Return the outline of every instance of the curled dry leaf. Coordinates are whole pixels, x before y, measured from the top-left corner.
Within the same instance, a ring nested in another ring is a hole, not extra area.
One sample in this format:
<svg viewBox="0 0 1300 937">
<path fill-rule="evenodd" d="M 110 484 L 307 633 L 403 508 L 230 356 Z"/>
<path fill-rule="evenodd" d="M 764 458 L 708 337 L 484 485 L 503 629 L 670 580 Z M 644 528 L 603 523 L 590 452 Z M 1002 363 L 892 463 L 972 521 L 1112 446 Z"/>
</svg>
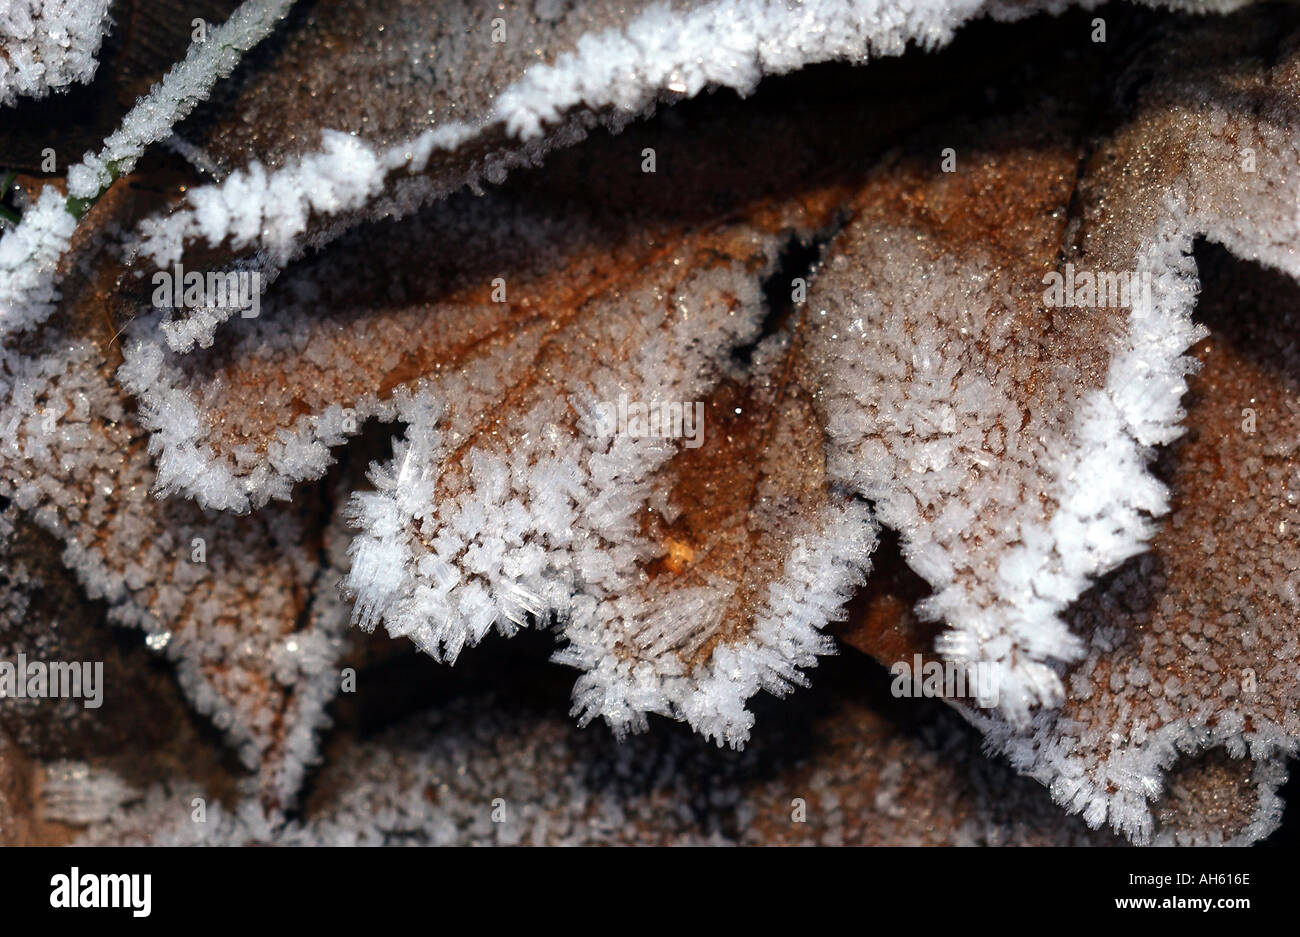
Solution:
<svg viewBox="0 0 1300 937">
<path fill-rule="evenodd" d="M 1189 378 L 1187 434 L 1158 459 L 1154 471 L 1170 488 L 1171 516 L 1151 541 L 1150 552 L 1130 560 L 1079 599 L 1065 616 L 1073 632 L 1087 636 L 1086 657 L 1067 677 L 1067 699 L 1059 711 L 1042 714 L 1024 731 L 966 709 L 966 713 L 1018 769 L 1046 784 L 1058 801 L 1098 825 L 1108 821 L 1139 841 L 1186 844 L 1247 843 L 1269 834 L 1280 820 L 1279 787 L 1286 778 L 1285 758 L 1295 748 L 1294 572 L 1285 535 L 1294 522 L 1294 412 L 1293 311 L 1296 287 L 1288 278 L 1233 259 L 1223 249 L 1203 247 L 1195 253 L 1205 284 L 1195 316 L 1210 332 L 1192 351 L 1202 367 Z M 874 599 L 875 617 L 857 613 L 842 638 L 885 663 L 925 652 L 932 629 L 906 611 L 920 589 L 901 573 Z M 1254 411 L 1261 422 L 1252 434 L 1245 411 Z"/>
<path fill-rule="evenodd" d="M 0 493 L 62 543 L 62 557 L 90 598 L 105 600 L 109 622 L 144 630 L 147 645 L 176 661 L 178 680 L 195 708 L 226 733 L 250 768 L 294 737 L 289 780 L 276 781 L 277 770 L 268 764 L 263 793 L 273 802 L 290 795 L 301 781 L 301 765 L 314 754 L 312 731 L 323 722 L 323 707 L 337 684 L 337 672 L 328 670 L 345 616 L 326 627 L 307 626 L 317 577 L 319 538 L 311 520 L 328 509 L 321 490 L 255 516 L 216 515 L 188 501 L 156 499 L 150 492 L 154 474 L 142 434 L 132 421 L 130 398 L 112 378 L 117 303 L 112 262 L 95 261 L 96 238 L 87 236 L 71 261 L 81 266 L 75 289 L 65 287 L 62 315 L 4 352 L 3 364 L 8 420 L 1 456 L 4 466 Z M 101 224 L 118 212 L 130 213 L 130 198 L 114 198 L 97 206 Z"/>
<path fill-rule="evenodd" d="M 1105 572 L 1150 538 L 1151 553 L 1130 562 L 1051 625 L 1017 641 L 1023 627 L 1008 615 L 1002 625 L 986 599 L 964 620 L 949 609 L 950 570 L 967 571 L 989 540 L 964 536 L 970 527 L 931 492 L 895 496 L 922 509 L 903 526 L 905 556 L 956 530 L 962 563 L 924 561 L 918 568 L 938 591 L 919 608 L 939 612 L 963 634 L 943 645 L 960 659 L 981 660 L 1011 635 L 1010 655 L 1042 659 L 1031 641 L 1050 638 L 1051 657 L 1080 661 L 1057 687 L 1061 708 L 1008 721 L 971 713 L 974 720 L 1018 768 L 1048 784 L 1057 800 L 1095 826 L 1105 822 L 1134 839 L 1253 841 L 1277 825 L 1281 756 L 1296 749 L 1294 629 L 1287 603 L 1289 500 L 1294 438 L 1287 429 L 1259 438 L 1241 429 L 1243 407 L 1268 399 L 1283 423 L 1290 411 L 1281 375 L 1290 375 L 1289 297 L 1294 294 L 1298 151 L 1292 134 L 1280 130 L 1296 118 L 1296 39 L 1256 20 L 1155 42 L 1149 58 L 1180 64 L 1177 77 L 1152 81 L 1138 91 L 1133 117 L 1086 155 L 1061 259 L 1084 271 L 1151 270 L 1154 302 L 1146 311 L 1136 305 L 1101 385 L 1118 418 L 1101 424 L 1125 431 L 1105 434 L 1078 422 L 1089 406 L 1076 407 L 1076 444 L 1094 447 L 1094 455 L 1070 458 L 1069 441 L 1036 430 L 1031 438 L 1051 443 L 1032 464 L 1063 465 L 1054 487 L 1034 487 L 1033 514 L 1047 517 L 1052 538 L 1029 532 L 1011 513 L 999 519 L 1000 537 L 1025 546 L 995 554 L 996 565 L 976 579 L 982 586 L 1007 584 L 1009 595 L 1043 597 L 1062 610 L 1078 589 L 1061 592 L 1052 573 L 1069 565 L 1056 558 L 1083 557 Z M 1176 760 L 1212 748 L 1249 759 L 1231 782 L 1218 761 L 1223 796 L 1237 796 L 1232 823 L 1195 825 L 1157 818 L 1171 811 L 1162 775 Z M 1197 369 L 1187 422 L 1194 435 L 1170 449 L 1173 518 L 1158 530 L 1141 514 L 1107 512 L 1107 492 L 1150 515 L 1167 510 L 1167 494 L 1142 467 L 1180 428 L 1152 418 L 1164 411 L 1174 417 L 1184 374 Z M 1198 271 L 1191 254 L 1193 239 L 1203 234 L 1241 258 L 1282 270 L 1240 297 L 1213 276 L 1241 277 L 1218 253 L 1192 324 Z M 851 431 L 863 447 L 913 446 L 893 412 Z M 1111 519 L 1094 534 L 1061 511 L 1070 503 L 1090 508 L 1079 517 Z M 861 469 L 865 492 L 889 492 L 891 473 Z M 1221 330 L 1179 360 L 1189 336 L 1201 337 L 1206 323 Z M 1028 590 L 1016 586 L 1039 565 L 1048 572 Z M 1049 562 L 1023 566 L 1024 549 L 1038 549 Z M 1088 328 L 1107 321 L 1094 310 L 1076 312 Z M 1263 673 L 1270 687 L 1243 694 L 1242 679 L 1255 684 Z M 1063 350 L 1095 355 L 1100 339 Z M 1079 393 L 1066 382 L 1047 392 L 1053 397 Z M 1036 366 L 1037 380 L 1068 370 Z M 967 466 L 979 463 L 979 444 L 968 447 Z M 989 517 L 989 505 L 979 500 L 974 516 Z M 1029 427 L 1042 406 L 1024 409 Z M 1134 340 L 1156 343 L 1154 357 Z M 1239 171 L 1247 148 L 1252 172 Z"/>
<path fill-rule="evenodd" d="M 744 751 L 716 750 L 680 733 L 652 733 L 623 740 L 576 729 L 554 702 L 554 680 L 542 696 L 517 689 L 539 675 L 515 665 L 512 687 L 464 692 L 455 702 L 393 726 L 380 736 L 333 752 L 298 820 L 279 826 L 251 806 L 210 808 L 206 824 L 187 822 L 187 786 L 161 787 L 77 840 L 82 843 L 341 845 L 1047 845 L 1116 844 L 1113 836 L 1088 830 L 1078 818 L 1064 819 L 1041 786 L 982 756 L 978 738 L 939 706 L 908 707 L 869 692 L 872 666 L 861 657 L 825 664 L 816 688 L 764 714 L 760 729 Z M 482 792 L 491 791 L 505 812 L 499 823 L 490 820 Z"/>
<path fill-rule="evenodd" d="M 289 38 L 260 54 L 225 99 L 223 115 L 196 120 L 195 141 L 184 148 L 203 171 L 229 177 L 189 192 L 184 203 L 142 225 L 131 250 L 161 266 L 172 265 L 197 243 L 257 252 L 251 264 L 271 281 L 289 261 L 334 239 L 364 219 L 402 217 L 460 187 L 500 182 L 511 169 L 539 163 L 552 149 L 572 145 L 598 125 L 618 130 L 659 106 L 721 86 L 747 95 L 765 75 L 780 75 L 815 63 L 897 56 L 911 44 L 928 49 L 948 44 L 958 27 L 979 16 L 1015 20 L 1061 4 L 1029 0 L 959 3 L 904 0 L 883 8 L 873 0 L 805 0 L 793 7 L 782 0 L 678 0 L 673 4 L 537 3 L 486 10 L 458 0 L 429 18 L 419 6 L 353 1 L 304 13 Z M 182 351 L 208 343 L 230 310 L 211 302 L 166 330 L 171 347 Z M 1234 10 L 1248 0 L 1163 0 L 1163 5 L 1203 12 Z M 274 137 L 261 131 L 266 114 L 289 115 L 299 131 Z"/>
</svg>

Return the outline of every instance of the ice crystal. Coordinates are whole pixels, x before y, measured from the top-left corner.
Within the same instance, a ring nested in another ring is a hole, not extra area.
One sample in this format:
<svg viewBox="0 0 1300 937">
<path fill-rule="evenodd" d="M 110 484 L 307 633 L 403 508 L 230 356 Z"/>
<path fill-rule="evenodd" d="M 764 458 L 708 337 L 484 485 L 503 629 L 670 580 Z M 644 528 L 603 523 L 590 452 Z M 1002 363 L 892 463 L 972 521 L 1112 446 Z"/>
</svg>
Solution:
<svg viewBox="0 0 1300 937">
<path fill-rule="evenodd" d="M 51 92 L 64 90 L 71 84 L 89 82 L 98 67 L 96 56 L 110 23 L 109 10 L 110 0 L 7 0 L 0 8 L 0 107 L 12 106 L 19 97 L 43 97 Z"/>
</svg>

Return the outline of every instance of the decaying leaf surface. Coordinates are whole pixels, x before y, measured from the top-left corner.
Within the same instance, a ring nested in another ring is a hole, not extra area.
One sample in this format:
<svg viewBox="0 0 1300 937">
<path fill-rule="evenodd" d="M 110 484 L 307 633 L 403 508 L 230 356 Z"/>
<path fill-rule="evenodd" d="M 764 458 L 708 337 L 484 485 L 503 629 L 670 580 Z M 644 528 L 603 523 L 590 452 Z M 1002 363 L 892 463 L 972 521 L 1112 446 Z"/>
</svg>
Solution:
<svg viewBox="0 0 1300 937">
<path fill-rule="evenodd" d="M 1279 760 L 1296 749 L 1298 670 L 1295 627 L 1295 548 L 1289 537 L 1295 523 L 1296 447 L 1295 286 L 1285 277 L 1234 262 L 1221 251 L 1208 250 L 1197 316 L 1211 331 L 1194 351 L 1202 365 L 1188 397 L 1188 435 L 1173 446 L 1163 462 L 1173 497 L 1171 520 L 1154 536 L 1151 553 L 1132 562 L 1082 600 L 1073 613 L 1078 631 L 1091 635 L 1087 657 L 1071 677 L 1071 691 L 1064 707 L 1023 734 L 992 727 L 991 737 L 1018 764 L 1051 784 L 1055 795 L 1096 824 L 1106 819 L 1136 838 L 1166 838 L 1147 800 L 1163 801 L 1165 770 L 1210 748 L 1230 757 L 1247 780 L 1250 810 L 1234 809 L 1231 823 L 1175 826 L 1170 836 L 1178 841 L 1254 840 L 1272 830 L 1280 818 L 1276 789 L 1285 775 Z M 1235 788 L 1228 782 L 1211 790 L 1220 798 Z M 1259 415 L 1253 433 L 1249 410 Z"/>
<path fill-rule="evenodd" d="M 1061 624 L 1040 625 L 1044 606 L 1061 608 L 1071 597 L 1059 587 L 1029 591 L 1015 552 L 1044 539 L 1029 532 L 1050 520 L 1051 461 L 1064 446 L 1083 395 L 1096 387 L 1123 310 L 1054 319 L 1041 309 L 1042 277 L 1057 261 L 1080 149 L 1068 115 L 1045 113 L 1036 138 L 1021 121 L 972 128 L 960 149 L 970 165 L 954 173 L 938 173 L 930 146 L 882 167 L 855 199 L 853 221 L 830 247 L 830 257 L 809 294 L 810 362 L 804 383 L 815 391 L 830 441 L 830 474 L 874 502 L 882 522 L 901 531 L 907 560 L 936 587 L 925 608 L 971 638 L 971 646 L 950 649 L 961 659 L 995 661 L 1002 669 L 1002 702 L 1009 712 L 1023 712 L 1036 702 L 1060 702 L 1055 673 L 1036 660 L 1077 657 L 1077 642 Z M 993 147 L 977 148 L 980 139 L 997 141 Z"/>
<path fill-rule="evenodd" d="M 978 737 L 941 707 L 900 705 L 870 692 L 874 667 L 861 658 L 829 662 L 815 688 L 766 712 L 745 751 L 715 750 L 664 724 L 624 741 L 575 727 L 555 701 L 565 681 L 515 662 L 513 687 L 463 692 L 457 701 L 393 727 L 378 737 L 333 750 L 297 822 L 275 829 L 253 810 L 213 809 L 205 825 L 183 822 L 186 788 L 157 789 L 104 826 L 85 832 L 81 842 L 117 843 L 440 844 L 598 845 L 602 844 L 1013 845 L 1111 844 L 1117 840 L 1059 812 L 1039 785 L 980 755 Z M 484 790 L 501 799 L 504 819 L 495 823 Z"/>
<path fill-rule="evenodd" d="M 935 588 L 922 611 L 949 624 L 939 646 L 951 659 L 993 663 L 1001 674 L 1001 710 L 1021 725 L 1036 702 L 1058 705 L 1065 694 L 1052 663 L 1078 660 L 1083 648 L 1059 616 L 1090 580 L 1142 549 L 1166 503 L 1163 490 L 1146 471 L 1152 445 L 1176 438 L 1187 360 L 1179 356 L 1198 334 L 1190 321 L 1196 274 L 1186 255 L 1194 235 L 1205 232 L 1239 253 L 1295 271 L 1275 226 L 1294 228 L 1295 144 L 1246 108 L 1250 90 L 1220 88 L 1221 71 L 1207 68 L 1144 88 L 1136 116 L 1084 161 L 1077 186 L 1072 168 L 1084 155 L 1069 145 L 1069 117 L 1041 110 L 1043 137 L 1025 139 L 1033 118 L 982 128 L 965 151 L 971 166 L 943 176 L 907 157 L 867 186 L 811 297 L 819 404 L 830 435 L 832 473 L 876 503 L 883 522 L 900 530 L 907 559 Z M 1232 36 L 1202 34 L 1203 53 L 1236 56 L 1268 40 L 1256 24 Z M 1273 108 L 1289 107 L 1285 63 L 1274 74 L 1251 79 Z M 1083 276 L 1131 286 L 1131 297 L 1083 292 Z M 1244 140 L 1248 139 L 1265 169 L 1240 172 Z M 1067 283 L 1067 306 L 1053 306 L 1048 273 Z M 1253 214 L 1265 222 L 1260 235 L 1244 219 Z M 1074 198 L 1078 217 L 1066 216 Z"/>
<path fill-rule="evenodd" d="M 295 689 L 304 689 L 306 697 L 330 698 L 320 678 L 337 638 L 323 629 L 301 630 L 318 566 L 315 520 L 326 507 L 318 494 L 255 516 L 215 515 L 190 502 L 158 500 L 150 492 L 154 473 L 140 430 L 132 424 L 130 399 L 111 376 L 116 356 L 113 265 L 91 261 L 92 237 L 75 256 L 87 266 L 76 290 L 66 290 L 62 316 L 6 351 L 2 365 L 6 390 L 3 495 L 62 543 L 62 557 L 89 597 L 106 601 L 109 622 L 143 630 L 147 645 L 170 656 L 192 705 L 227 734 L 249 767 L 257 767 L 281 737 L 303 729 L 293 724 Z M 99 205 L 102 223 L 131 208 L 129 200 Z M 283 791 L 267 780 L 266 796 L 274 801 L 291 793 L 301 774 Z M 293 753 L 300 762 L 311 754 L 308 743 Z M 319 726 L 321 704 L 309 706 Z M 332 624 L 336 634 L 347 622 L 343 617 Z"/>
<path fill-rule="evenodd" d="M 595 126 L 618 128 L 668 102 L 718 86 L 749 94 L 764 75 L 779 75 L 814 63 L 898 56 L 911 44 L 928 49 L 949 43 L 957 27 L 974 18 L 1018 19 L 1058 4 L 1031 2 L 951 3 L 905 0 L 888 9 L 863 0 L 807 0 L 793 7 L 782 0 L 738 4 L 732 0 L 680 0 L 672 4 L 549 4 L 484 12 L 451 3 L 438 18 L 424 19 L 407 6 L 340 4 L 296 18 L 283 42 L 264 54 L 271 65 L 309 76 L 305 86 L 251 66 L 231 104 L 234 122 L 223 129 L 237 141 L 248 138 L 248 125 L 264 112 L 301 114 L 322 139 L 318 148 L 304 152 L 301 139 L 289 135 L 291 156 L 256 132 L 248 145 L 286 164 L 269 173 L 259 158 L 218 184 L 193 190 L 182 206 L 143 225 L 134 249 L 159 265 L 175 264 L 194 243 L 259 251 L 254 264 L 271 279 L 308 246 L 320 247 L 365 218 L 401 217 L 461 186 L 501 181 L 509 169 L 538 163 L 550 150 L 580 141 Z M 169 337 L 180 351 L 207 341 L 228 316 L 209 309 Z M 1242 0 L 1192 0 L 1184 5 L 1196 12 L 1235 10 Z M 373 81 L 378 58 L 410 82 Z M 186 147 L 199 166 L 212 171 L 215 161 L 200 148 Z M 394 143 L 400 127 L 418 128 L 442 116 L 437 125 Z M 457 81 L 450 89 L 437 81 L 445 62 Z M 353 103 L 364 87 L 379 103 Z M 343 96 L 309 97 L 325 85 Z M 321 44 L 336 51 L 326 64 L 317 53 Z M 223 146 L 220 125 L 209 142 Z"/>
</svg>

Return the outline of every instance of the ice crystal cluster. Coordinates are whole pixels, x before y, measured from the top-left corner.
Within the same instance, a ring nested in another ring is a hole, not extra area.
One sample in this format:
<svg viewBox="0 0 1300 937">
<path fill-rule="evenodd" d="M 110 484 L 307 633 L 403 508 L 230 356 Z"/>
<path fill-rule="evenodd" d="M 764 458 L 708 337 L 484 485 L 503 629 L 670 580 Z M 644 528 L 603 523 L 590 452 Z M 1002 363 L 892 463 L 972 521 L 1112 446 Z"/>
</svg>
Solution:
<svg viewBox="0 0 1300 937">
<path fill-rule="evenodd" d="M 41 97 L 74 84 L 88 82 L 95 74 L 98 64 L 96 57 L 109 25 L 109 0 L 7 0 L 0 8 L 0 106 L 11 106 L 21 97 Z"/>
<path fill-rule="evenodd" d="M 1234 1 L 1139 4 L 924 0 L 440 3 L 243 0 L 140 94 L 114 98 L 111 76 L 61 96 L 64 113 L 117 107 L 118 128 L 86 152 L 59 150 L 72 128 L 49 125 L 58 171 L 17 162 L 0 250 L 0 655 L 107 661 L 103 712 L 0 698 L 0 841 L 318 843 L 1248 843 L 1272 834 L 1299 737 L 1300 457 L 1300 15 Z M 100 46 L 124 56 L 118 5 L 12 2 L 0 7 L 0 106 L 90 79 Z M 919 654 L 996 677 L 997 702 L 893 700 L 884 669 Z M 608 427 L 625 405 L 703 413 L 699 437 Z M 180 305 L 155 301 L 157 275 L 201 274 Z M 1045 283 L 1086 270 L 1088 293 L 1053 301 Z M 211 287 L 252 277 L 256 316 Z M 1134 284 L 1123 301 L 1095 301 L 1102 278 Z M 130 11 L 143 21 L 178 15 L 162 0 Z M 16 143 L 0 123 L 0 177 Z"/>
</svg>

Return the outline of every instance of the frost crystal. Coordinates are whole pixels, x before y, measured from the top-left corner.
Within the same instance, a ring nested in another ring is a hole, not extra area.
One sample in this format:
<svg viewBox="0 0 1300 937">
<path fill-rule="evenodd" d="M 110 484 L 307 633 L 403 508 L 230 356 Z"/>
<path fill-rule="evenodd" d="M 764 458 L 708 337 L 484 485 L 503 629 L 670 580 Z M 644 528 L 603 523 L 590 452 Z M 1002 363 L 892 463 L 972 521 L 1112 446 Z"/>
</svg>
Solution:
<svg viewBox="0 0 1300 937">
<path fill-rule="evenodd" d="M 98 67 L 96 56 L 110 24 L 109 10 L 110 0 L 5 0 L 0 6 L 0 107 L 12 106 L 21 97 L 42 97 L 53 91 L 63 91 L 71 84 L 89 82 Z"/>
</svg>

